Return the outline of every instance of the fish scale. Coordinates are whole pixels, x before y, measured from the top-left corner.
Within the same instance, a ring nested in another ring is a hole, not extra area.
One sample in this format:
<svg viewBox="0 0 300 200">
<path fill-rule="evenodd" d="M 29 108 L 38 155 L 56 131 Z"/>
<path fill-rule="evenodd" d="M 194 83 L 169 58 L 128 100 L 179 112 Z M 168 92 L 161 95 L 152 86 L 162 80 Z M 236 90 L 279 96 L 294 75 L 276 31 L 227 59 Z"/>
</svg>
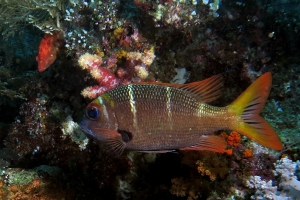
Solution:
<svg viewBox="0 0 300 200">
<path fill-rule="evenodd" d="M 126 149 L 147 152 L 164 152 L 176 149 L 187 150 L 208 150 L 218 152 L 223 152 L 227 145 L 224 138 L 214 135 L 215 130 L 228 129 L 236 130 L 250 138 L 268 147 L 278 150 L 282 149 L 282 145 L 276 133 L 271 127 L 259 114 L 263 107 L 266 101 L 270 91 L 271 81 L 271 73 L 266 73 L 256 81 L 230 105 L 225 107 L 217 107 L 207 104 L 220 96 L 220 92 L 222 79 L 219 74 L 203 81 L 186 84 L 165 84 L 161 83 L 143 84 L 134 84 L 121 86 L 106 92 L 88 105 L 85 117 L 81 124 L 82 129 L 86 132 L 86 134 L 101 142 L 105 142 L 107 150 L 115 154 L 119 155 Z"/>
<path fill-rule="evenodd" d="M 187 131 L 193 127 L 203 132 L 201 125 L 199 122 L 199 118 L 208 117 L 208 113 L 221 112 L 214 109 L 210 109 L 208 105 L 203 107 L 202 112 L 198 112 L 198 108 L 200 107 L 200 103 L 196 101 L 193 97 L 185 94 L 186 92 L 173 88 L 160 86 L 161 85 L 132 85 L 132 99 L 128 98 L 117 99 L 119 95 L 124 96 L 129 93 L 127 85 L 107 93 L 116 105 L 116 117 L 121 116 L 125 119 L 118 125 L 120 129 L 129 127 L 123 127 L 122 123 L 129 124 L 134 124 L 135 120 L 137 121 L 138 126 L 137 130 L 133 127 L 128 130 L 140 134 L 147 134 L 147 130 L 152 133 L 161 134 L 160 131 L 156 131 L 159 126 L 161 131 L 162 127 L 163 126 L 170 129 L 180 131 L 182 130 Z M 163 124 L 162 122 L 173 122 L 174 127 L 171 127 L 167 124 Z M 129 104 L 130 101 L 136 102 L 130 106 L 130 111 L 129 107 L 123 105 Z M 132 110 L 136 110 L 136 119 L 134 117 Z M 167 95 L 169 89 L 171 95 Z M 169 110 L 167 102 L 170 102 Z M 169 130 L 163 129 L 166 133 Z M 191 119 L 186 117 L 194 117 Z M 141 93 L 138 91 L 145 91 Z M 220 110 L 223 108 L 217 108 Z"/>
</svg>

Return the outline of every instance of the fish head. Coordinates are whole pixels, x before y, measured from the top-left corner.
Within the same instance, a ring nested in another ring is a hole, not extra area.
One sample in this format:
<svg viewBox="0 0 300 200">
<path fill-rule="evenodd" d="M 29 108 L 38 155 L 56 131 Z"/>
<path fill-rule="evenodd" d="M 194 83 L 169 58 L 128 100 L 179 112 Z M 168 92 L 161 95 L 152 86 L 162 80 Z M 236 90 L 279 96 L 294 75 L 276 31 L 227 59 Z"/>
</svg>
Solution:
<svg viewBox="0 0 300 200">
<path fill-rule="evenodd" d="M 88 136 L 98 141 L 105 141 L 114 136 L 110 134 L 114 134 L 117 129 L 117 121 L 114 112 L 114 104 L 112 100 L 110 100 L 105 94 L 100 96 L 91 102 L 86 108 L 84 117 L 80 124 L 81 128 L 86 134 Z"/>
</svg>

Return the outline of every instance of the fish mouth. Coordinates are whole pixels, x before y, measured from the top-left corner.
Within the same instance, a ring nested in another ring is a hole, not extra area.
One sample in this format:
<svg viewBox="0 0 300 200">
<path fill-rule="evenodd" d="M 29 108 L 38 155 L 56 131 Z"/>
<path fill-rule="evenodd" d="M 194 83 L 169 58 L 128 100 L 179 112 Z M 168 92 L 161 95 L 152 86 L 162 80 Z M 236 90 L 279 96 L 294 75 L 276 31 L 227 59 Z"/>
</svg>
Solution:
<svg viewBox="0 0 300 200">
<path fill-rule="evenodd" d="M 94 136 L 93 132 L 84 125 L 84 122 L 81 122 L 79 125 L 81 129 L 86 135 L 94 138 Z"/>
</svg>

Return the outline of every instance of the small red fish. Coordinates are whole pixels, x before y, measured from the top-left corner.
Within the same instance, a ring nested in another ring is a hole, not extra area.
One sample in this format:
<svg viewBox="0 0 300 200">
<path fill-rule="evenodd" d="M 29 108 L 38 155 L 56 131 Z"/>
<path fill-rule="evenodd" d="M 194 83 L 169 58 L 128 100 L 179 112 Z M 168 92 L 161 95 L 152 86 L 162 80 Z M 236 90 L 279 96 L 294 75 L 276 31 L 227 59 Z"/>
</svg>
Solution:
<svg viewBox="0 0 300 200">
<path fill-rule="evenodd" d="M 55 31 L 51 34 L 45 34 L 43 38 L 40 43 L 39 47 L 39 51 L 37 57 L 36 55 L 36 60 L 38 63 L 38 71 L 41 72 L 42 72 L 48 68 L 56 59 L 57 53 L 60 45 L 60 41 L 59 40 L 61 37 L 62 33 L 58 31 Z"/>
<path fill-rule="evenodd" d="M 186 84 L 175 84 L 153 83 L 134 84 L 121 86 L 106 92 L 97 98 L 87 106 L 85 117 L 81 123 L 82 128 L 88 136 L 90 136 L 96 140 L 104 143 L 108 152 L 119 155 L 126 149 L 144 152 L 165 152 L 177 149 L 184 150 L 207 150 L 217 152 L 224 152 L 227 145 L 225 139 L 213 134 L 216 131 L 223 129 L 229 129 L 234 130 L 267 147 L 280 151 L 283 147 L 278 136 L 266 120 L 259 115 L 265 104 L 271 88 L 272 76 L 269 72 L 261 76 L 253 83 L 231 104 L 225 107 L 217 107 L 207 104 L 220 96 L 220 92 L 222 85 L 222 77 L 217 75 L 202 81 Z"/>
</svg>

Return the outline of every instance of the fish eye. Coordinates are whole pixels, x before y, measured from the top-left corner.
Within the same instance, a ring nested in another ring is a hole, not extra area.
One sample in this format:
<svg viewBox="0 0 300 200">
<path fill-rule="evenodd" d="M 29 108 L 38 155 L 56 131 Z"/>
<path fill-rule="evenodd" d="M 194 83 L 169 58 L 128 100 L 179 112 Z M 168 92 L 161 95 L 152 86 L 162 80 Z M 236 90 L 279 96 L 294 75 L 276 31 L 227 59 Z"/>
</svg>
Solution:
<svg viewBox="0 0 300 200">
<path fill-rule="evenodd" d="M 99 109 L 97 107 L 93 106 L 89 107 L 88 107 L 86 111 L 86 115 L 91 119 L 94 120 L 99 117 Z"/>
</svg>

